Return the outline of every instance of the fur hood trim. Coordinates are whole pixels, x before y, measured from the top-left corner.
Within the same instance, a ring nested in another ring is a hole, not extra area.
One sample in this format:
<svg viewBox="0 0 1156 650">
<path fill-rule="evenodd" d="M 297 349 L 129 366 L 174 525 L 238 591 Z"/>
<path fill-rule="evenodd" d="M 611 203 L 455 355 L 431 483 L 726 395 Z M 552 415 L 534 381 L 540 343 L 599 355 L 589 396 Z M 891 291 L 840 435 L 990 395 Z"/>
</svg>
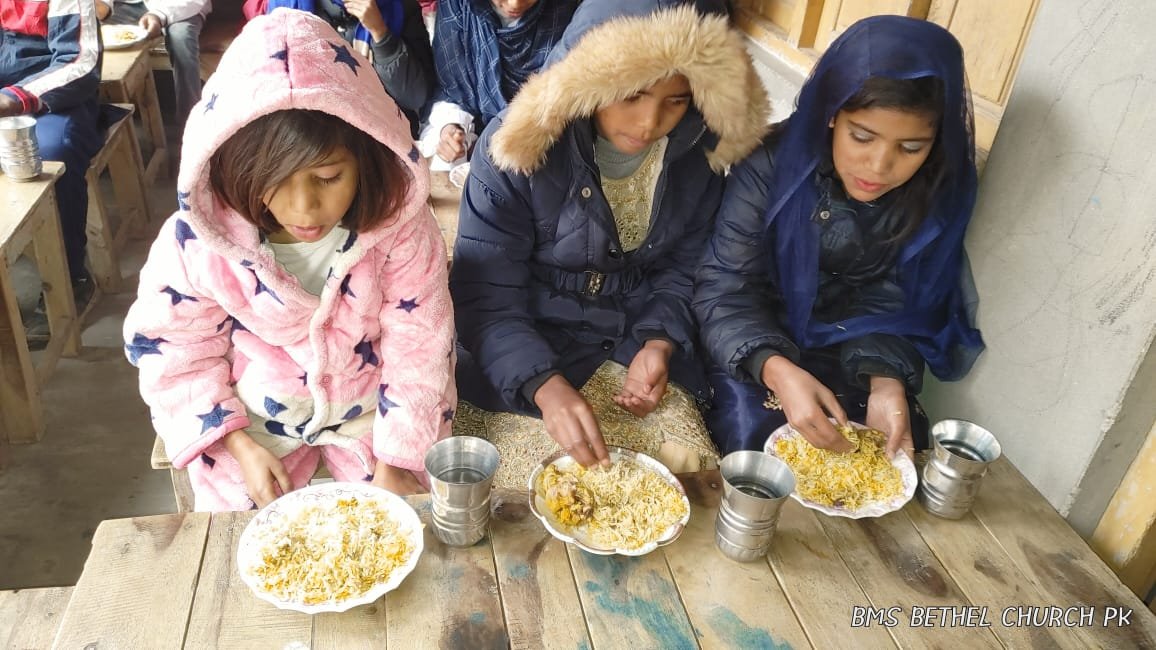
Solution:
<svg viewBox="0 0 1156 650">
<path fill-rule="evenodd" d="M 717 146 L 706 154 L 711 167 L 718 173 L 749 154 L 767 131 L 770 112 L 769 99 L 746 50 L 741 33 L 729 27 L 726 16 L 704 16 L 688 5 L 644 15 L 616 17 L 586 32 L 562 59 L 529 78 L 510 104 L 492 141 L 491 156 L 503 171 L 531 174 L 544 163 L 546 155 L 572 121 L 592 117 L 597 109 L 630 97 L 678 72 L 688 78 L 695 106 L 718 139 Z"/>
</svg>

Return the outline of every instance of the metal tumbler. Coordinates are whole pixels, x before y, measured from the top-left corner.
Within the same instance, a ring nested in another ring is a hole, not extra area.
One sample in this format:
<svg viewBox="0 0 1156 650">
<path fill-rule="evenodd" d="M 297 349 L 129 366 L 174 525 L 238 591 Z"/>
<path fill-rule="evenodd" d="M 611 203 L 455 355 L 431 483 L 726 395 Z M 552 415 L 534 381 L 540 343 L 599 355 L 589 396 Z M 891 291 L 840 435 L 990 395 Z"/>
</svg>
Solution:
<svg viewBox="0 0 1156 650">
<path fill-rule="evenodd" d="M 930 430 L 933 446 L 929 459 L 923 469 L 918 498 L 929 513 L 948 519 L 960 519 L 970 510 L 989 464 L 1001 456 L 1001 447 L 994 435 L 985 429 L 971 422 L 953 419 L 938 422 Z"/>
<path fill-rule="evenodd" d="M 491 484 L 499 462 L 499 453 L 495 446 L 482 438 L 467 436 L 454 436 L 435 443 L 425 455 L 425 468 L 430 482 L 433 532 L 438 539 L 449 546 L 462 547 L 471 546 L 484 537 L 490 513 Z"/>
<path fill-rule="evenodd" d="M 738 451 L 727 455 L 720 463 L 724 494 L 720 504 L 716 525 L 715 541 L 721 552 L 730 559 L 742 562 L 753 561 L 765 556 L 769 548 L 783 503 L 795 488 L 795 476 L 787 464 L 778 458 L 759 451 Z"/>
<path fill-rule="evenodd" d="M 42 164 L 35 130 L 36 118 L 26 115 L 0 118 L 0 170 L 14 181 L 26 181 L 38 178 L 42 171 Z"/>
</svg>

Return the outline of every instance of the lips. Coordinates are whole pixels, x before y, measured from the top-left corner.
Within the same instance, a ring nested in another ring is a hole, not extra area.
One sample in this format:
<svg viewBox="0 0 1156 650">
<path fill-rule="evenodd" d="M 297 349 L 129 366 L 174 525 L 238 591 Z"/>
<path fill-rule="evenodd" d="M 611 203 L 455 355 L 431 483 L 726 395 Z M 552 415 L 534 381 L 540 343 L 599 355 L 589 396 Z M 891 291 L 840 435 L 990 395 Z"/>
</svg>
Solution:
<svg viewBox="0 0 1156 650">
<path fill-rule="evenodd" d="M 854 177 L 854 182 L 857 188 L 864 192 L 873 193 L 882 190 L 886 185 L 883 183 L 871 183 L 863 180 L 857 177 Z"/>
<path fill-rule="evenodd" d="M 309 242 L 317 240 L 324 234 L 325 230 L 324 226 L 313 226 L 307 227 L 287 225 L 284 227 L 287 232 L 296 239 L 303 242 Z"/>
</svg>

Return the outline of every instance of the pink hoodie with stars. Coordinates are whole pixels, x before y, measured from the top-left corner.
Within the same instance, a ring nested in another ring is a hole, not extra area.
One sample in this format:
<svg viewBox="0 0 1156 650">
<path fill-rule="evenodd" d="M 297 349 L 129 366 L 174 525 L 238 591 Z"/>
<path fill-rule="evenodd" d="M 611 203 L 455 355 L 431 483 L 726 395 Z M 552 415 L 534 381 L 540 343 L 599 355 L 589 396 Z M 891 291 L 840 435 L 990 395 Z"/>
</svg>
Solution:
<svg viewBox="0 0 1156 650">
<path fill-rule="evenodd" d="M 428 205 L 429 172 L 413 145 L 407 120 L 383 89 L 372 67 L 322 21 L 303 12 L 285 10 L 251 20 L 228 50 L 187 122 L 178 185 L 179 210 L 165 222 L 140 275 L 138 295 L 125 320 L 126 355 L 140 370 L 140 389 L 174 466 L 184 467 L 227 433 L 244 428 L 281 457 L 304 445 L 340 445 L 356 452 L 371 431 L 373 456 L 395 466 L 420 472 L 427 447 L 449 433 L 456 397 L 452 386 L 453 313 L 447 287 L 445 246 Z M 347 237 L 319 297 L 311 294 L 279 266 L 255 227 L 214 197 L 209 186 L 209 157 L 230 136 L 254 118 L 281 109 L 312 109 L 336 115 L 385 144 L 406 164 L 413 177 L 403 210 L 386 225 Z M 373 459 L 363 459 L 371 473 Z"/>
</svg>

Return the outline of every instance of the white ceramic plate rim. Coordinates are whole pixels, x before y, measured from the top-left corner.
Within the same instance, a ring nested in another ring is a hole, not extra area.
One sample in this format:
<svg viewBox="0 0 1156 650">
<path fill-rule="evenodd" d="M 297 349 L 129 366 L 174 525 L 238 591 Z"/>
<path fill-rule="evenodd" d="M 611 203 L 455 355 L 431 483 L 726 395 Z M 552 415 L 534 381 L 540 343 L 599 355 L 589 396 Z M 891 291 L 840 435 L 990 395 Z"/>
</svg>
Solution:
<svg viewBox="0 0 1156 650">
<path fill-rule="evenodd" d="M 918 476 L 913 461 L 904 453 L 897 453 L 891 460 L 891 464 L 900 470 L 904 493 L 887 501 L 870 503 L 853 510 L 845 508 L 824 505 L 802 498 L 796 489 L 790 496 L 805 507 L 813 509 L 828 515 L 855 519 L 881 516 L 900 509 L 913 498 L 918 482 Z M 764 451 L 773 456 L 777 456 L 774 449 L 774 443 L 780 439 L 797 437 L 801 435 L 785 423 L 771 434 L 764 445 Z M 868 428 L 858 423 L 849 422 L 850 425 L 858 429 Z"/>
<path fill-rule="evenodd" d="M 374 602 L 383 595 L 399 586 L 403 580 L 415 567 L 423 549 L 423 528 L 419 517 L 415 510 L 398 495 L 373 485 L 344 482 L 331 482 L 306 487 L 289 493 L 277 499 L 258 512 L 245 528 L 239 540 L 236 557 L 237 567 L 243 582 L 248 585 L 257 597 L 279 608 L 311 614 L 326 612 L 342 612 L 357 606 Z M 392 571 L 387 581 L 379 583 L 360 596 L 337 602 L 328 602 L 309 605 L 293 601 L 282 600 L 260 589 L 255 578 L 248 571 L 259 559 L 258 549 L 252 540 L 258 528 L 267 524 L 271 518 L 290 514 L 307 504 L 317 505 L 343 497 L 355 497 L 377 502 L 398 525 L 414 547 L 405 563 Z"/>
<path fill-rule="evenodd" d="M 659 461 L 645 454 L 628 449 L 610 446 L 608 450 L 612 462 L 624 458 L 632 459 L 657 472 L 678 491 L 686 507 L 686 514 L 677 522 L 671 525 L 660 538 L 636 549 L 616 548 L 606 548 L 591 544 L 585 536 L 580 533 L 573 535 L 563 532 L 570 528 L 557 521 L 536 489 L 539 475 L 548 465 L 556 464 L 560 467 L 567 467 L 577 462 L 570 456 L 561 451 L 546 459 L 531 472 L 528 482 L 530 509 L 554 537 L 564 542 L 572 544 L 589 553 L 600 555 L 611 555 L 640 556 L 651 552 L 661 546 L 669 544 L 677 539 L 689 521 L 690 505 L 683 486 L 669 469 Z"/>
<path fill-rule="evenodd" d="M 148 34 L 147 30 L 138 25 L 103 25 L 101 27 L 105 50 L 111 50 L 122 49 L 132 47 L 143 41 L 147 38 Z M 135 39 L 131 41 L 122 41 L 116 40 L 113 36 L 114 33 L 125 31 L 131 32 L 135 35 Z"/>
</svg>

